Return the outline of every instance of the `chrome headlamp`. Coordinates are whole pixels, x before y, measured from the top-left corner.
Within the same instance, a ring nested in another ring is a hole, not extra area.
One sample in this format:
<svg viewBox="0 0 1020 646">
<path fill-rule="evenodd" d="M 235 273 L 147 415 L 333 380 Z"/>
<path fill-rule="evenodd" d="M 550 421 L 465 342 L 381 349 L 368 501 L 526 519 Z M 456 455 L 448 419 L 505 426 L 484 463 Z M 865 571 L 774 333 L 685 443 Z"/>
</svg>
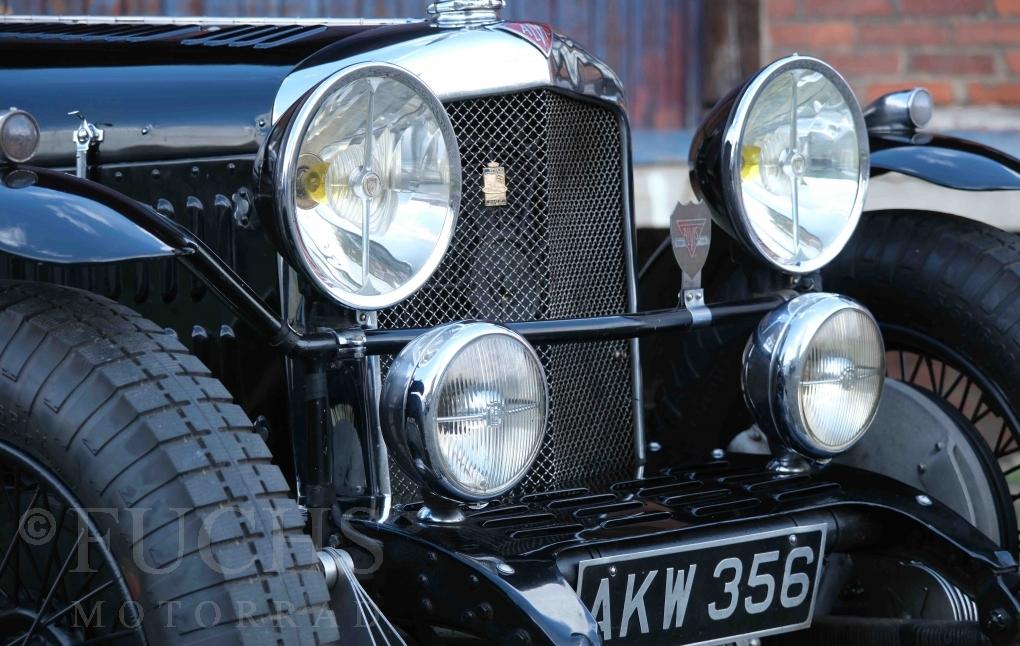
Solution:
<svg viewBox="0 0 1020 646">
<path fill-rule="evenodd" d="M 708 204 L 718 224 L 764 260 L 783 272 L 802 274 L 816 271 L 831 261 L 843 248 L 856 228 L 863 206 L 869 174 L 869 154 L 867 134 L 861 108 L 844 79 L 832 67 L 814 58 L 793 55 L 770 64 L 713 109 L 695 137 L 691 151 L 693 187 Z"/>
<path fill-rule="evenodd" d="M 461 197 L 459 148 L 449 117 L 436 95 L 414 75 L 391 64 L 367 63 L 349 66 L 325 80 L 307 96 L 287 125 L 276 169 L 277 207 L 290 257 L 309 279 L 331 298 L 354 309 L 375 310 L 396 304 L 418 289 L 434 272 L 448 248 L 454 229 Z"/>
<path fill-rule="evenodd" d="M 393 360 L 381 394 L 381 419 L 389 450 L 408 475 L 432 492 L 456 500 L 479 501 L 499 496 L 517 484 L 533 463 L 544 439 L 548 412 L 548 392 L 544 371 L 535 351 L 522 337 L 503 327 L 487 323 L 451 323 L 436 328 L 416 338 Z"/>
<path fill-rule="evenodd" d="M 39 145 L 40 133 L 38 124 L 33 116 L 27 112 L 14 108 L 4 111 L 0 111 L 0 162 L 5 160 L 17 163 L 27 162 L 35 153 Z"/>
<path fill-rule="evenodd" d="M 884 345 L 878 325 L 869 311 L 852 299 L 832 294 L 812 293 L 797 297 L 768 314 L 757 327 L 745 350 L 742 380 L 745 397 L 759 427 L 786 446 L 803 455 L 825 460 L 848 449 L 864 435 L 876 414 L 884 382 Z"/>
</svg>

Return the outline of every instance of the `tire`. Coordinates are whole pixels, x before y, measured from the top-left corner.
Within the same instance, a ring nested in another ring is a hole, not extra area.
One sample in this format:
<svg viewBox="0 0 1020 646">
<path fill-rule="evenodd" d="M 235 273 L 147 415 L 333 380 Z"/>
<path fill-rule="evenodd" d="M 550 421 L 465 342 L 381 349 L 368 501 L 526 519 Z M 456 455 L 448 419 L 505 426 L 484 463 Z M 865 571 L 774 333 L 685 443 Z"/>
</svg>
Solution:
<svg viewBox="0 0 1020 646">
<path fill-rule="evenodd" d="M 150 644 L 318 644 L 338 638 L 324 577 L 300 512 L 262 439 L 227 391 L 177 339 L 130 309 L 90 293 L 51 285 L 0 281 L 0 443 L 30 456 L 72 493 L 106 539 L 138 610 L 145 641 Z"/>
<path fill-rule="evenodd" d="M 882 327 L 886 343 L 888 375 L 928 390 L 965 416 L 971 433 L 976 431 L 997 460 L 998 468 L 990 470 L 988 483 L 973 483 L 995 491 L 1002 512 L 1000 526 L 1016 527 L 1014 499 L 1020 488 L 1020 427 L 1014 402 L 1020 402 L 1020 274 L 1020 237 L 980 223 L 942 214 L 911 211 L 885 211 L 865 214 L 848 246 L 823 273 L 824 290 L 852 296 L 872 310 Z M 1000 543 L 1015 553 L 1017 548 L 1017 532 L 1010 532 Z"/>
</svg>

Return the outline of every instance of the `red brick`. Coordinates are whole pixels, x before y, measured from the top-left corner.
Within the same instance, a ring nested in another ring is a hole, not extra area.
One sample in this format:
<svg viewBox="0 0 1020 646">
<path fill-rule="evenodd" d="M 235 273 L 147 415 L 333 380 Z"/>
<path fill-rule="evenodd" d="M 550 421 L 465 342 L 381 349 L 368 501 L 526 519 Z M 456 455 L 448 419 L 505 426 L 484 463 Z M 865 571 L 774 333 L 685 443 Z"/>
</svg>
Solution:
<svg viewBox="0 0 1020 646">
<path fill-rule="evenodd" d="M 794 17 L 798 11 L 798 5 L 797 0 L 767 0 L 765 11 L 767 16 L 774 18 Z"/>
<path fill-rule="evenodd" d="M 992 55 L 984 54 L 914 54 L 911 59 L 910 67 L 913 71 L 947 74 L 992 74 L 994 70 L 994 59 Z"/>
<path fill-rule="evenodd" d="M 970 102 L 974 104 L 989 104 L 987 103 L 999 104 L 1020 105 L 1020 83 L 969 83 L 968 90 Z"/>
<path fill-rule="evenodd" d="M 895 74 L 902 71 L 901 63 L 902 59 L 900 52 L 874 52 L 844 53 L 823 53 L 817 53 L 818 57 L 831 65 L 842 74 L 857 76 L 881 74 Z"/>
<path fill-rule="evenodd" d="M 1015 15 L 1020 14 L 1020 0 L 995 0 L 995 8 L 1000 15 Z"/>
<path fill-rule="evenodd" d="M 985 11 L 988 7 L 988 0 L 901 0 L 902 13 L 909 15 L 922 15 L 926 16 L 937 15 L 971 15 Z"/>
<path fill-rule="evenodd" d="M 835 46 L 853 43 L 856 32 L 855 26 L 851 22 L 835 21 L 801 23 L 779 22 L 772 25 L 770 31 L 773 45 L 780 48 L 795 47 L 801 46 L 818 48 Z"/>
<path fill-rule="evenodd" d="M 805 16 L 809 17 L 820 16 L 864 16 L 887 15 L 892 14 L 892 8 L 889 0 L 806 0 Z"/>
<path fill-rule="evenodd" d="M 958 24 L 953 31 L 956 42 L 963 44 L 1003 44 L 1014 45 L 1020 42 L 1020 22 L 988 21 L 971 21 Z"/>
<path fill-rule="evenodd" d="M 1005 52 L 1006 63 L 1011 71 L 1016 74 L 1020 74 L 1020 49 L 1015 51 L 1009 51 Z"/>
<path fill-rule="evenodd" d="M 881 83 L 869 85 L 865 94 L 866 102 L 870 102 L 882 95 L 892 92 L 917 87 L 925 87 L 931 94 L 936 104 L 950 104 L 954 102 L 954 94 L 952 86 L 948 82 L 916 81 L 905 80 L 891 83 Z"/>
<path fill-rule="evenodd" d="M 879 24 L 863 26 L 859 32 L 860 43 L 867 44 L 894 45 L 937 45 L 946 42 L 948 38 L 948 29 L 941 25 L 911 21 L 900 21 L 884 22 Z"/>
</svg>

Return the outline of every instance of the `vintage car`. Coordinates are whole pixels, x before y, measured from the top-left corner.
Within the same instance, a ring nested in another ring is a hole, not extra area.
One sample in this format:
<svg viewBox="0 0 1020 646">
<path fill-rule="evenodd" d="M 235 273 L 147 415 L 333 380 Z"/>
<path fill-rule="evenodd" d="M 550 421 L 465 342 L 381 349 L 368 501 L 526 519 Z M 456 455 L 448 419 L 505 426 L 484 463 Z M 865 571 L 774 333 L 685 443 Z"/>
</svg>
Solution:
<svg viewBox="0 0 1020 646">
<path fill-rule="evenodd" d="M 502 0 L 448 0 L 431 4 L 425 20 L 264 20 L 0 16 L 0 552 L 0 631 L 6 643 L 399 644 L 680 643 L 1007 644 L 1020 637 L 1014 471 L 1020 469 L 1020 239 L 953 214 L 902 210 L 862 213 L 869 182 L 893 173 L 922 180 L 934 190 L 991 194 L 1016 213 L 1020 162 L 982 146 L 918 131 L 932 115 L 931 96 L 918 87 L 888 95 L 863 111 L 841 75 L 821 60 L 794 55 L 767 65 L 710 111 L 693 142 L 690 179 L 700 200 L 675 208 L 668 236 L 637 272 L 628 125 L 622 86 L 611 68 L 545 24 L 502 21 Z"/>
</svg>

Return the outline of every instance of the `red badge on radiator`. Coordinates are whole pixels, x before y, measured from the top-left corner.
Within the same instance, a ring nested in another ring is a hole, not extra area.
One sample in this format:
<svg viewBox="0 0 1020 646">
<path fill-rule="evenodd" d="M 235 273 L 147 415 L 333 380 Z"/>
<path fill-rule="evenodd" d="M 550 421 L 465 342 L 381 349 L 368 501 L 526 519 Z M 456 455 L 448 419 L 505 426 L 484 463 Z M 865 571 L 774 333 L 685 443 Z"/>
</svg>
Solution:
<svg viewBox="0 0 1020 646">
<path fill-rule="evenodd" d="M 501 29 L 512 32 L 528 41 L 538 48 L 547 57 L 550 55 L 553 42 L 553 32 L 549 25 L 542 23 L 518 22 L 506 22 L 497 26 Z"/>
</svg>

